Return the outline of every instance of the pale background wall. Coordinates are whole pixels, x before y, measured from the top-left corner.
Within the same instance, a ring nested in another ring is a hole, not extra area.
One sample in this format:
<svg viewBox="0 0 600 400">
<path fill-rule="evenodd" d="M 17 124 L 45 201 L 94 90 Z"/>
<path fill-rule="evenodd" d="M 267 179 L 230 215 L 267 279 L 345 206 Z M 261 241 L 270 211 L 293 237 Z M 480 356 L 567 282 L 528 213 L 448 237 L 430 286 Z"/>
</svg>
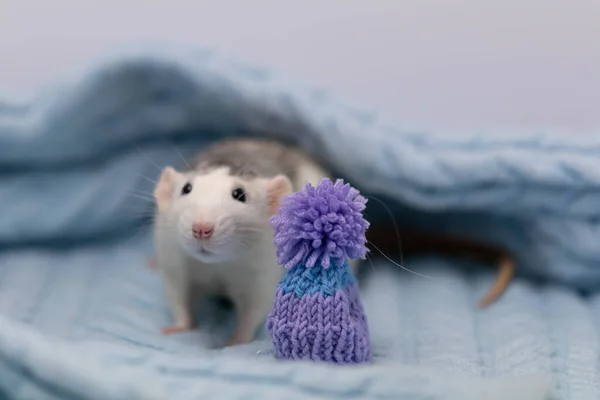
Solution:
<svg viewBox="0 0 600 400">
<path fill-rule="evenodd" d="M 476 129 L 487 127 L 563 128 L 575 132 L 594 131 L 600 135 L 600 0 L 308 0 L 296 1 L 274 0 L 50 0 L 0 0 L 0 93 L 29 89 L 62 73 L 76 62 L 85 60 L 99 51 L 124 41 L 161 39 L 219 46 L 233 54 L 266 66 L 272 66 L 379 110 L 402 123 L 437 129 Z"/>
</svg>

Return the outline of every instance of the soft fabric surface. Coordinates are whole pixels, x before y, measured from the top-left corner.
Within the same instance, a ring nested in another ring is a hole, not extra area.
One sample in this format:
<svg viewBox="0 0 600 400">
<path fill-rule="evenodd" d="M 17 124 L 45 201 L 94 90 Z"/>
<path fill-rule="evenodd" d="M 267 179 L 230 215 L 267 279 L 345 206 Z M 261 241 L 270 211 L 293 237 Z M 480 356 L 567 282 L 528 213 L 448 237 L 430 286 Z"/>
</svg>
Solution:
<svg viewBox="0 0 600 400">
<path fill-rule="evenodd" d="M 549 384 L 561 399 L 589 399 L 600 397 L 598 365 L 600 303 L 596 296 L 580 297 L 575 289 L 596 289 L 600 281 L 600 248 L 597 244 L 599 194 L 598 139 L 510 132 L 484 132 L 447 136 L 405 131 L 375 114 L 333 98 L 325 92 L 224 57 L 213 51 L 155 50 L 143 54 L 123 53 L 84 69 L 79 77 L 42 93 L 31 105 L 0 104 L 0 200 L 2 207 L 0 233 L 0 394 L 21 398 L 88 398 L 92 399 L 143 398 L 326 398 L 537 399 Z M 157 277 L 144 267 L 152 247 L 144 228 L 153 209 L 149 194 L 162 165 L 183 163 L 182 158 L 221 136 L 245 134 L 290 139 L 326 160 L 331 168 L 365 192 L 387 199 L 397 212 L 400 224 L 465 234 L 504 245 L 518 255 L 521 276 L 497 304 L 483 311 L 475 308 L 478 299 L 493 281 L 493 270 L 448 259 L 407 260 L 407 265 L 436 279 L 414 276 L 377 260 L 365 280 L 362 295 L 373 336 L 374 365 L 352 370 L 298 363 L 282 366 L 273 360 L 268 340 L 222 351 L 204 349 L 231 327 L 208 306 L 200 332 L 163 338 L 158 331 L 171 320 Z M 548 283 L 534 283 L 533 278 L 546 278 Z"/>
</svg>

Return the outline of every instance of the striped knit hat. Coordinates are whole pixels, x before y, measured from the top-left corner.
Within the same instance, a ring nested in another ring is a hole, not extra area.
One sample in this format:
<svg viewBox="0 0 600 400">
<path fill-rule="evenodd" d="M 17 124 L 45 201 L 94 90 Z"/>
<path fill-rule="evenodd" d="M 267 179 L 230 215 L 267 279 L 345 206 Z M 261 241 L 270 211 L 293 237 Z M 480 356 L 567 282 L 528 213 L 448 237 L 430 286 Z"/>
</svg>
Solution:
<svg viewBox="0 0 600 400">
<path fill-rule="evenodd" d="M 367 200 L 355 189 L 341 180 L 334 182 L 324 177 L 316 187 L 308 183 L 304 190 L 283 197 L 279 212 L 270 219 L 275 231 L 274 241 L 277 251 L 278 262 L 287 269 L 277 289 L 274 304 L 267 321 L 267 326 L 274 344 L 276 357 L 287 359 L 307 359 L 337 363 L 361 363 L 371 360 L 370 342 L 367 321 L 359 298 L 357 285 L 349 266 L 348 259 L 364 258 L 367 251 L 365 233 L 369 225 L 362 215 Z"/>
</svg>

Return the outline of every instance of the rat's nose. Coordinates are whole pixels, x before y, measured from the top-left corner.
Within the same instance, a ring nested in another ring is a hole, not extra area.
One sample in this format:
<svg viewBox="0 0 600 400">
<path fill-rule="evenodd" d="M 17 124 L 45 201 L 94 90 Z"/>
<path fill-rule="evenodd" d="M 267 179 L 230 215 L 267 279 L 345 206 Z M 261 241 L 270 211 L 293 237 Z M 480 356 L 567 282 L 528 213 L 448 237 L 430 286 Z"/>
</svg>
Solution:
<svg viewBox="0 0 600 400">
<path fill-rule="evenodd" d="M 213 232 L 214 228 L 214 226 L 210 224 L 206 223 L 194 223 L 192 229 L 194 238 L 199 239 L 206 239 L 210 238 Z"/>
</svg>

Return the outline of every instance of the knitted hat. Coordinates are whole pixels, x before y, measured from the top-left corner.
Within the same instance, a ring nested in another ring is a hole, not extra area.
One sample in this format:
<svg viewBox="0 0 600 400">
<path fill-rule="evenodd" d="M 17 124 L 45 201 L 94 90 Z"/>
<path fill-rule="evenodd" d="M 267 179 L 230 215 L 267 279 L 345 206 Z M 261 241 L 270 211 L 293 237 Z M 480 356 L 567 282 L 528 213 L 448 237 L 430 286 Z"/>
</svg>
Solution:
<svg viewBox="0 0 600 400">
<path fill-rule="evenodd" d="M 334 182 L 324 177 L 316 187 L 308 183 L 303 190 L 284 197 L 278 212 L 270 221 L 275 230 L 274 241 L 277 251 L 278 262 L 286 268 L 284 276 L 278 286 L 273 307 L 267 319 L 267 326 L 274 344 L 276 358 L 305 359 L 338 363 L 358 363 L 370 361 L 371 356 L 370 341 L 366 317 L 359 297 L 357 285 L 348 263 L 348 258 L 364 258 L 367 251 L 365 233 L 369 225 L 361 213 L 366 207 L 366 199 L 355 189 L 341 180 Z"/>
</svg>

